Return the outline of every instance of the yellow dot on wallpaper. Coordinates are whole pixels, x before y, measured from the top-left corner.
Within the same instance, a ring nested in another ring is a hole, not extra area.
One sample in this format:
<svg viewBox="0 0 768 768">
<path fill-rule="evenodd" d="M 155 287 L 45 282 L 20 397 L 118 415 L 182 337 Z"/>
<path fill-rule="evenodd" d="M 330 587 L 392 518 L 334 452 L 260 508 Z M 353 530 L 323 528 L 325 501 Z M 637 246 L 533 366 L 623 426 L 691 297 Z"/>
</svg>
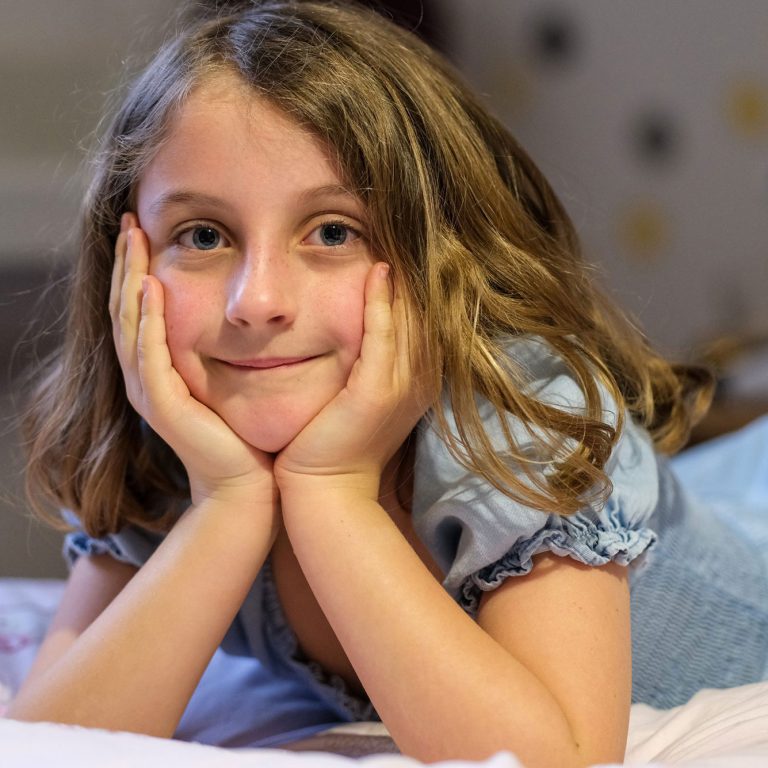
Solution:
<svg viewBox="0 0 768 768">
<path fill-rule="evenodd" d="M 726 93 L 727 115 L 731 127 L 740 135 L 749 139 L 760 138 L 768 138 L 768 83 L 745 79 L 732 82 Z"/>
<path fill-rule="evenodd" d="M 667 215 L 661 206 L 653 201 L 638 201 L 627 206 L 620 212 L 618 223 L 620 241 L 627 253 L 635 260 L 639 262 L 651 263 L 657 260 L 664 248 L 669 243 L 671 226 Z"/>
</svg>

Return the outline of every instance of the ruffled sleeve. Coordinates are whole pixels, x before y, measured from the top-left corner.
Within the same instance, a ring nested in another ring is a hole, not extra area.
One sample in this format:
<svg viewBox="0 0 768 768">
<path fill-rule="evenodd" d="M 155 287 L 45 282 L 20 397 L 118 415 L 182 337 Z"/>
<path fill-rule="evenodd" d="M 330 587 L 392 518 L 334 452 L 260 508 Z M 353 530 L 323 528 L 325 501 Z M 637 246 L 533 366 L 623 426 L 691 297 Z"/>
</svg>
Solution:
<svg viewBox="0 0 768 768">
<path fill-rule="evenodd" d="M 445 574 L 444 587 L 469 612 L 475 614 L 482 592 L 497 588 L 506 578 L 530 573 L 534 555 L 547 551 L 596 567 L 612 561 L 626 566 L 646 552 L 656 542 L 656 532 L 648 525 L 659 500 L 659 468 L 650 436 L 626 414 L 623 430 L 605 468 L 614 488 L 608 500 L 567 516 L 543 512 L 514 501 L 459 464 L 450 453 L 443 440 L 427 422 L 422 425 L 417 440 L 413 511 L 413 526 Z M 584 397 L 568 371 L 542 342 L 526 339 L 510 344 L 509 353 L 518 357 L 532 374 L 532 387 L 540 400 L 565 410 L 583 408 Z M 489 403 L 480 401 L 480 411 L 490 439 L 501 451 L 505 444 L 496 414 Z M 522 448 L 531 443 L 530 435 L 517 418 L 509 416 L 509 426 Z M 615 406 L 612 412 L 608 395 L 604 393 L 604 420 L 616 425 Z M 455 421 L 446 406 L 449 427 L 455 432 Z"/>
<path fill-rule="evenodd" d="M 108 535 L 102 538 L 93 538 L 84 532 L 76 515 L 69 510 L 63 510 L 61 514 L 67 523 L 73 526 L 76 530 L 67 534 L 64 539 L 63 552 L 67 564 L 71 568 L 80 556 L 87 555 L 99 555 L 106 554 L 121 562 L 140 567 L 147 561 L 163 540 L 164 536 L 133 525 L 127 525 L 117 533 Z"/>
</svg>

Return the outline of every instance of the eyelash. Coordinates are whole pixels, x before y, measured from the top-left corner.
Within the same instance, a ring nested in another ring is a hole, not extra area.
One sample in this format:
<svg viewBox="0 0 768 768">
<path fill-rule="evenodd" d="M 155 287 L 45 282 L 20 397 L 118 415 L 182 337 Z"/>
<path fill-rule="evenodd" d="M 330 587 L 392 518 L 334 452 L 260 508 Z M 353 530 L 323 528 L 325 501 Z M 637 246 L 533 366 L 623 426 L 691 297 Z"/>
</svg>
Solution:
<svg viewBox="0 0 768 768">
<path fill-rule="evenodd" d="M 180 231 L 173 236 L 173 243 L 187 250 L 204 252 L 209 250 L 214 251 L 221 247 L 220 242 L 214 247 L 209 249 L 201 248 L 197 248 L 192 245 L 188 245 L 182 242 L 182 238 L 186 235 L 194 234 L 197 230 L 211 230 L 217 234 L 220 240 L 228 242 L 227 238 L 222 234 L 219 227 L 203 221 L 199 221 L 191 224 Z"/>
<path fill-rule="evenodd" d="M 228 243 L 228 239 L 222 233 L 219 227 L 204 221 L 197 221 L 186 227 L 173 236 L 173 243 L 188 250 L 203 252 L 216 250 L 223 246 L 219 244 L 211 248 L 197 248 L 180 242 L 185 235 L 192 234 L 198 230 L 209 229 L 216 233 L 220 239 Z M 353 235 L 353 242 L 363 236 L 359 229 L 353 226 L 346 220 L 337 218 L 323 221 L 313 228 L 307 237 L 302 240 L 302 244 L 306 240 L 313 234 L 324 227 L 338 226 L 342 228 Z M 332 248 L 342 248 L 348 245 L 346 238 L 344 242 L 337 245 L 324 245 L 319 247 Z"/>
<path fill-rule="evenodd" d="M 330 219 L 321 222 L 311 230 L 309 234 L 302 242 L 306 241 L 309 237 L 322 228 L 335 226 L 343 228 L 347 233 L 351 233 L 353 237 L 352 241 L 353 243 L 358 239 L 362 237 L 362 233 L 359 230 L 344 219 Z M 346 237 L 343 243 L 336 245 L 323 245 L 320 247 L 330 248 L 334 249 L 339 248 L 349 247 Z"/>
</svg>

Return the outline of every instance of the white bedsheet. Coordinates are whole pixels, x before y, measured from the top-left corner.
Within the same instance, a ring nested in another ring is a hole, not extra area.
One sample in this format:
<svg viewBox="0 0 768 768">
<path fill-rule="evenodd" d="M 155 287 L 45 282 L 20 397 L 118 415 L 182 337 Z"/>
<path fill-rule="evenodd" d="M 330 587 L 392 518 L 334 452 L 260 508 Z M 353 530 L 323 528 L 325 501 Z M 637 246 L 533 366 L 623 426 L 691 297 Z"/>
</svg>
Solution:
<svg viewBox="0 0 768 768">
<path fill-rule="evenodd" d="M 295 753 L 278 750 L 232 750 L 129 734 L 42 723 L 24 723 L 0 719 L 0 764 L 6 768 L 35 768 L 54 765 L 58 768 L 87 768 L 120 767 L 165 768 L 178 765 L 193 768 L 347 768 L 354 763 L 370 768 L 406 768 L 420 765 L 418 761 L 395 755 L 370 756 L 356 760 L 326 753 Z M 633 705 L 626 766 L 663 766 L 684 765 L 690 768 L 765 768 L 768 764 L 768 682 L 720 691 L 702 691 L 684 706 L 668 711 L 656 711 L 644 705 Z M 455 768 L 484 766 L 488 768 L 519 768 L 520 764 L 510 753 L 500 753 L 483 762 L 451 761 L 433 765 Z M 346 732 L 382 733 L 380 724 L 343 726 Z"/>
</svg>

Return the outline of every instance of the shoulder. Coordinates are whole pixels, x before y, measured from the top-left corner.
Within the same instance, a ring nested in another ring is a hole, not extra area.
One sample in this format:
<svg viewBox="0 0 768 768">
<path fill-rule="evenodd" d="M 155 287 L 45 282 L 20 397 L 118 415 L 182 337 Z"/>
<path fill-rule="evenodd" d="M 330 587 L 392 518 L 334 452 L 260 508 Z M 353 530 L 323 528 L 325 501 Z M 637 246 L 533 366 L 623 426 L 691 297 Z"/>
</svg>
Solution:
<svg viewBox="0 0 768 768">
<path fill-rule="evenodd" d="M 647 522 L 657 508 L 659 495 L 659 464 L 649 434 L 624 413 L 623 428 L 605 469 L 614 489 L 605 504 L 587 504 L 581 512 L 568 516 L 547 513 L 514 500 L 466 467 L 450 451 L 444 439 L 426 419 L 419 429 L 416 448 L 413 513 L 414 527 L 446 574 L 445 586 L 459 598 L 476 607 L 480 590 L 491 589 L 511 575 L 523 575 L 531 571 L 534 555 L 547 551 L 569 557 L 587 565 L 603 565 L 612 561 L 624 566 L 646 551 L 657 539 Z M 529 389 L 541 400 L 561 409 L 581 409 L 584 405 L 583 393 L 563 362 L 542 339 L 526 337 L 509 341 L 505 348 L 514 365 L 524 371 Z M 478 397 L 478 406 L 489 441 L 502 457 L 506 444 L 501 423 L 491 404 Z M 534 439 L 531 429 L 518 418 L 508 413 L 505 426 L 523 447 Z M 617 405 L 601 387 L 605 422 L 616 425 L 620 419 Z M 449 402 L 444 401 L 448 427 L 458 436 Z M 546 470 L 546 457 L 541 457 L 541 472 Z"/>
</svg>

